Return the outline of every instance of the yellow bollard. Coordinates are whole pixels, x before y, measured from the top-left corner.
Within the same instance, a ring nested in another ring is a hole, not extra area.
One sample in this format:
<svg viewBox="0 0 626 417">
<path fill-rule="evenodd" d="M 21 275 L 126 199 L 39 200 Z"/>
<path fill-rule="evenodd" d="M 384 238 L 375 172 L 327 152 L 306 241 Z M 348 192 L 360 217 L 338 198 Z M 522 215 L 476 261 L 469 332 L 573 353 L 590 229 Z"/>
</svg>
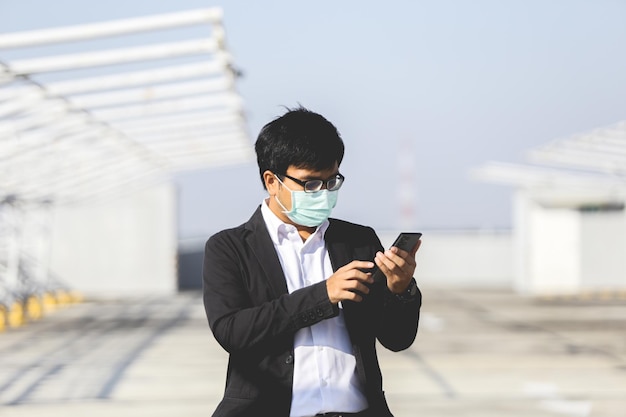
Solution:
<svg viewBox="0 0 626 417">
<path fill-rule="evenodd" d="M 7 320 L 6 313 L 6 308 L 2 305 L 0 305 L 0 332 L 1 332 L 5 331 L 6 327 Z"/>
<path fill-rule="evenodd" d="M 67 306 L 72 301 L 68 292 L 64 290 L 58 290 L 56 293 L 56 297 L 57 301 L 60 306 Z"/>
<path fill-rule="evenodd" d="M 14 302 L 11 306 L 8 312 L 7 323 L 9 327 L 13 328 L 18 327 L 24 324 L 25 320 L 24 314 L 24 310 L 23 306 L 21 302 Z"/>
<path fill-rule="evenodd" d="M 84 298 L 83 294 L 77 291 L 71 291 L 69 292 L 70 302 L 73 303 L 82 303 L 84 300 Z"/>
<path fill-rule="evenodd" d="M 56 298 L 53 293 L 47 292 L 42 296 L 43 311 L 46 313 L 53 311 L 57 308 L 57 302 Z"/>
<path fill-rule="evenodd" d="M 43 307 L 40 298 L 37 296 L 33 295 L 27 298 L 26 305 L 27 319 L 37 320 L 43 316 Z"/>
</svg>

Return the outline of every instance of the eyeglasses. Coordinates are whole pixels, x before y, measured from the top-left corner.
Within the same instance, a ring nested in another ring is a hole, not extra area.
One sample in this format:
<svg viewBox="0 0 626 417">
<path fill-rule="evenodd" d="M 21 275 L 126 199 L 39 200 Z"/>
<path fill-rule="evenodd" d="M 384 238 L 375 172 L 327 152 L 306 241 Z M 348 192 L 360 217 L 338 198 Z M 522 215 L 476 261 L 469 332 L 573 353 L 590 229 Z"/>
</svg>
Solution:
<svg viewBox="0 0 626 417">
<path fill-rule="evenodd" d="M 281 176 L 288 178 L 293 181 L 297 183 L 303 187 L 305 192 L 310 193 L 320 191 L 325 184 L 328 191 L 335 191 L 340 189 L 346 177 L 339 173 L 330 179 L 324 180 L 315 179 L 311 180 L 303 181 L 285 174 Z"/>
</svg>

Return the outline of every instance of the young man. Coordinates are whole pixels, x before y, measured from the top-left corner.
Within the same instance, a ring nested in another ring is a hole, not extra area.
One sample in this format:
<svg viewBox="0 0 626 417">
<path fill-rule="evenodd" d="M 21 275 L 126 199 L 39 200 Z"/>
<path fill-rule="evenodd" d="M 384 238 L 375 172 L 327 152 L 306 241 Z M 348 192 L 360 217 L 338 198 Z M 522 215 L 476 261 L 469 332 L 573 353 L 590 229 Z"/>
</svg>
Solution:
<svg viewBox="0 0 626 417">
<path fill-rule="evenodd" d="M 413 278 L 417 246 L 410 254 L 397 248 L 385 251 L 373 229 L 329 217 L 344 179 L 339 169 L 344 153 L 344 145 L 336 128 L 322 116 L 301 107 L 288 111 L 262 128 L 255 145 L 261 180 L 269 195 L 245 224 L 215 234 L 206 242 L 203 272 L 204 306 L 214 337 L 230 355 L 224 396 L 213 415 L 217 417 L 309 417 L 319 415 L 377 417 L 392 416 L 384 397 L 381 374 L 375 348 L 376 340 L 392 351 L 406 350 L 413 342 L 417 332 L 421 295 Z M 370 271 L 376 264 L 387 279 L 375 283 Z"/>
</svg>

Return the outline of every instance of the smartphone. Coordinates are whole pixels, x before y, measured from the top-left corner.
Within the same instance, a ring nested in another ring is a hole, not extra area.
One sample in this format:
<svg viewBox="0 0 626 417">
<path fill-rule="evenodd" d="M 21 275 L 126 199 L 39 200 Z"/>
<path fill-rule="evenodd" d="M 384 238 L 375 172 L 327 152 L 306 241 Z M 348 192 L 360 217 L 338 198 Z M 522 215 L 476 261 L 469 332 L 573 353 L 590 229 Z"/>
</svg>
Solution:
<svg viewBox="0 0 626 417">
<path fill-rule="evenodd" d="M 410 252 L 414 249 L 421 237 L 423 233 L 415 232 L 401 232 L 391 246 L 394 246 L 405 251 Z M 383 274 L 376 265 L 372 270 L 374 282 L 378 282 L 382 280 L 386 280 L 384 273 Z"/>
</svg>

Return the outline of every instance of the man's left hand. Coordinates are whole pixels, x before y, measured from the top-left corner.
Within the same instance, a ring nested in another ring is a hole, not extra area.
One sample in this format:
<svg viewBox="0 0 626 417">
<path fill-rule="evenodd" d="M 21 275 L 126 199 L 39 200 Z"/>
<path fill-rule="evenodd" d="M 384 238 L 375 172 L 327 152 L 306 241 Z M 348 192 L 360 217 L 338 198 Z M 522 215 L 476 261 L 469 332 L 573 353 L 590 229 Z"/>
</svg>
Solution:
<svg viewBox="0 0 626 417">
<path fill-rule="evenodd" d="M 416 268 L 416 264 L 415 255 L 421 244 L 421 239 L 410 253 L 396 247 L 392 247 L 384 252 L 378 252 L 374 260 L 379 269 L 384 273 L 387 279 L 387 286 L 392 293 L 399 294 L 405 291 L 408 286 Z"/>
</svg>

